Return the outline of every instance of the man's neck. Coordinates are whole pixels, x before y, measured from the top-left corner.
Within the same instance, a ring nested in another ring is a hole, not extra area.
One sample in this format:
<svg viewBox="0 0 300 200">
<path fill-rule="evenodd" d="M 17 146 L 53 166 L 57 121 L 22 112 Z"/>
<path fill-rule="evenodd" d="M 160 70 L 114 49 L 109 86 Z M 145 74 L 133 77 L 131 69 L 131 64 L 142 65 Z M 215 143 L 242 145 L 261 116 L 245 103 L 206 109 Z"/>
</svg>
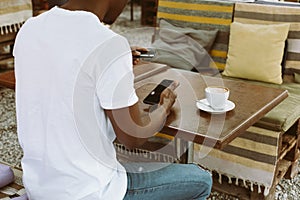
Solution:
<svg viewBox="0 0 300 200">
<path fill-rule="evenodd" d="M 69 0 L 69 1 L 62 5 L 61 8 L 73 11 L 77 10 L 81 10 L 91 12 L 95 14 L 100 20 L 101 21 L 103 21 L 104 16 L 105 16 L 108 5 L 105 2 L 107 1 L 91 0 Z"/>
</svg>

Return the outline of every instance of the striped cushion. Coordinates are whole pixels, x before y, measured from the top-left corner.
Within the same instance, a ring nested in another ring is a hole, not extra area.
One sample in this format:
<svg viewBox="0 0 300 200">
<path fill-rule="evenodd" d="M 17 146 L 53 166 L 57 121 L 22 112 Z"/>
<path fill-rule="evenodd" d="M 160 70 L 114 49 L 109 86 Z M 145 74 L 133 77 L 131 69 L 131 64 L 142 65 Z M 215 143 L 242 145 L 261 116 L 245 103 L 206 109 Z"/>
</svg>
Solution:
<svg viewBox="0 0 300 200">
<path fill-rule="evenodd" d="M 234 21 L 244 23 L 262 24 L 281 23 L 290 23 L 290 27 L 288 37 L 288 48 L 286 64 L 285 73 L 290 74 L 294 72 L 300 72 L 300 4 L 282 4 L 278 3 L 275 6 L 273 1 L 272 5 L 266 5 L 259 3 L 260 4 L 246 3 L 237 3 L 235 7 L 234 14 Z M 267 1 L 263 3 L 268 4 Z"/>
<path fill-rule="evenodd" d="M 229 39 L 229 34 L 230 26 L 232 19 L 234 3 L 230 2 L 201 0 L 159 0 L 158 7 L 157 18 L 166 20 L 170 23 L 177 26 L 184 27 L 190 27 L 190 28 L 207 30 L 218 29 L 219 31 L 214 45 L 210 53 L 215 63 L 217 68 L 224 69 L 227 55 Z"/>
<path fill-rule="evenodd" d="M 267 195 L 275 177 L 275 173 L 278 156 L 278 151 L 279 139 L 281 132 L 279 131 L 272 131 L 265 129 L 252 126 L 242 134 L 231 142 L 222 150 L 214 149 L 197 144 L 194 147 L 194 161 L 206 168 L 219 173 L 220 177 L 219 182 L 222 176 L 227 176 L 229 183 L 232 183 L 243 186 L 248 187 L 253 191 L 254 185 L 263 186 L 266 188 L 263 192 L 260 186 L 257 192 L 262 192 Z"/>
</svg>

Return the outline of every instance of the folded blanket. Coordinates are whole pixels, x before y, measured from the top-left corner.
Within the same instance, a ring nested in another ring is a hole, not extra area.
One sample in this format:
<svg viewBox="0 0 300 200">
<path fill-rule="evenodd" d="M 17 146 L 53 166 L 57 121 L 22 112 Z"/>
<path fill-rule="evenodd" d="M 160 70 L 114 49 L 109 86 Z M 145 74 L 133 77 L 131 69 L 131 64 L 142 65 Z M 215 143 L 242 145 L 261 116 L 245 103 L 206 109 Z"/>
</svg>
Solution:
<svg viewBox="0 0 300 200">
<path fill-rule="evenodd" d="M 169 163 L 180 162 L 180 157 L 177 155 L 181 155 L 181 151 L 179 147 L 181 142 L 179 139 L 175 139 L 172 137 L 162 133 L 157 133 L 156 135 L 148 139 L 148 142 L 140 148 L 136 148 L 132 150 L 126 149 L 125 145 L 115 142 L 114 144 L 116 151 L 118 160 L 122 163 L 133 162 L 162 162 Z"/>
<path fill-rule="evenodd" d="M 278 151 L 280 131 L 272 131 L 252 126 L 242 134 L 231 142 L 222 150 L 214 149 L 197 144 L 195 144 L 194 151 L 194 161 L 204 167 L 219 174 L 219 182 L 222 183 L 222 177 L 225 176 L 228 178 L 228 183 L 239 185 L 248 188 L 252 191 L 254 190 L 254 185 L 258 185 L 258 194 L 263 192 L 266 197 L 268 195 L 276 174 L 276 165 L 278 161 Z"/>
<path fill-rule="evenodd" d="M 17 32 L 21 26 L 28 18 L 32 16 L 32 4 L 31 0 L 1 0 L 0 3 L 0 33 L 1 35 L 6 34 L 13 32 Z"/>
</svg>

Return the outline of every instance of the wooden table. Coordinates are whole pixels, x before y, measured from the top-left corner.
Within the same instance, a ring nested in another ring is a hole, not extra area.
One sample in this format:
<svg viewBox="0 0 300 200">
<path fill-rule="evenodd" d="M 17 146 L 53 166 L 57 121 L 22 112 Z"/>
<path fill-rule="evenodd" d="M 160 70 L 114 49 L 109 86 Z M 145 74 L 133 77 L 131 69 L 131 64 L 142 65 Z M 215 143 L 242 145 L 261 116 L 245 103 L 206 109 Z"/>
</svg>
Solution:
<svg viewBox="0 0 300 200">
<path fill-rule="evenodd" d="M 241 81 L 227 80 L 220 77 L 203 76 L 198 73 L 166 67 L 165 65 L 149 64 L 145 64 L 135 68 L 136 79 L 135 84 L 140 101 L 163 79 L 173 79 L 179 81 L 180 85 L 176 90 L 178 97 L 171 114 L 168 118 L 166 125 L 161 132 L 184 139 L 184 140 L 221 148 L 223 147 L 256 122 L 269 111 L 285 99 L 288 95 L 286 90 L 272 88 L 254 85 Z M 196 100 L 205 98 L 204 92 L 204 88 L 213 85 L 224 85 L 230 89 L 230 95 L 229 99 L 236 104 L 235 109 L 223 114 L 212 114 L 199 110 L 196 106 Z M 14 72 L 10 71 L 0 75 L 0 86 L 4 86 L 9 88 L 14 89 L 15 85 Z M 141 103 L 141 109 L 146 111 L 149 106 Z"/>
<path fill-rule="evenodd" d="M 198 73 L 178 69 L 170 68 L 160 70 L 156 73 L 149 73 L 152 64 L 139 67 L 135 70 L 138 81 L 135 82 L 137 93 L 141 101 L 141 109 L 146 111 L 149 106 L 142 103 L 145 96 L 163 79 L 171 79 L 179 81 L 180 85 L 176 90 L 178 97 L 170 115 L 167 120 L 166 125 L 161 132 L 184 139 L 184 140 L 207 145 L 219 148 L 223 147 L 256 122 L 269 111 L 285 99 L 288 95 L 286 90 L 277 89 L 250 84 L 243 81 L 239 81 L 224 79 L 220 77 L 203 76 Z M 230 89 L 230 95 L 229 99 L 237 105 L 233 110 L 223 114 L 212 114 L 199 110 L 196 106 L 196 100 L 205 98 L 204 88 L 213 85 L 224 85 Z M 145 67 L 145 73 L 152 74 L 139 80 L 139 76 L 143 76 L 143 67 Z"/>
</svg>

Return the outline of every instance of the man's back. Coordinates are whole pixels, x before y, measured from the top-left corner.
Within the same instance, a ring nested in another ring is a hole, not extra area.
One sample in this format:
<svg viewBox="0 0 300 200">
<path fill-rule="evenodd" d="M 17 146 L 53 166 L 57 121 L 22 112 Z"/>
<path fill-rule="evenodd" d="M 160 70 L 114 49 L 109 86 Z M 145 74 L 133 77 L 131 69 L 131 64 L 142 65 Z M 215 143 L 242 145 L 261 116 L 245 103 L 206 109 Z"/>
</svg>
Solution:
<svg viewBox="0 0 300 200">
<path fill-rule="evenodd" d="M 70 11 L 55 7 L 49 11 L 27 21 L 18 34 L 14 51 L 16 66 L 16 99 L 19 141 L 24 151 L 24 156 L 22 160 L 22 165 L 24 172 L 24 183 L 30 199 L 73 199 L 98 199 L 108 196 L 113 199 L 121 199 L 126 192 L 126 176 L 121 165 L 117 162 L 112 142 L 115 138 L 114 132 L 101 107 L 110 105 L 100 95 L 96 95 L 96 89 L 102 76 L 107 79 L 106 71 L 111 67 L 109 55 L 104 60 L 99 58 L 108 52 L 113 56 L 114 52 L 107 50 L 110 45 L 117 44 L 120 52 L 129 53 L 129 47 L 125 40 L 112 32 L 100 23 L 99 19 L 91 13 L 83 11 Z M 108 90 L 108 86 L 103 88 L 104 92 Z M 116 194 L 115 189 L 121 191 Z M 136 101 L 135 97 L 130 101 Z"/>
</svg>

